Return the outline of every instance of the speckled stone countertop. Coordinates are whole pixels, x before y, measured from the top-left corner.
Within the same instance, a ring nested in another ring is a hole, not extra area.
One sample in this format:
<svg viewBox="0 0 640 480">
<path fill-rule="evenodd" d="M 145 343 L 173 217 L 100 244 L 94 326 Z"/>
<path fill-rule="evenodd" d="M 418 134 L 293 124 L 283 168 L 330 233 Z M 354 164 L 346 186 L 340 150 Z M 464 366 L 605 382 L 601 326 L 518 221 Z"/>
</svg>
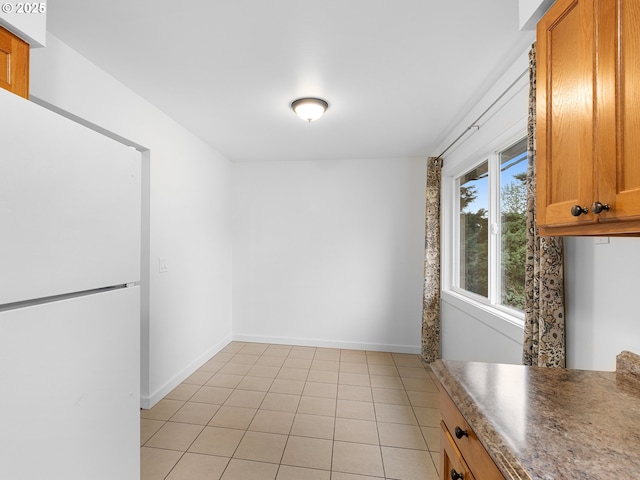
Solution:
<svg viewBox="0 0 640 480">
<path fill-rule="evenodd" d="M 609 480 L 613 478 L 640 478 L 640 357 L 624 351 L 617 359 L 617 372 L 607 372 L 541 368 L 512 365 L 438 360 L 430 366 L 506 479 L 562 480 L 567 479 Z"/>
</svg>

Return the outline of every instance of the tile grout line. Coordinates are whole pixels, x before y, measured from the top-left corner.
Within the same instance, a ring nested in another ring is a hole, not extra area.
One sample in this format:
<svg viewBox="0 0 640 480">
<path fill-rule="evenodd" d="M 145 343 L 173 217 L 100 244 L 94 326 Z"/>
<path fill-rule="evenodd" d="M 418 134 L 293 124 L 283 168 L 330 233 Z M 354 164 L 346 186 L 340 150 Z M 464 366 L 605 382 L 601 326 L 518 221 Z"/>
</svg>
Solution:
<svg viewBox="0 0 640 480">
<path fill-rule="evenodd" d="M 367 363 L 367 369 L 369 373 L 369 380 L 372 398 L 373 405 L 376 430 L 378 438 L 378 444 L 383 476 L 386 480 L 386 471 L 384 458 L 382 450 L 382 440 L 380 436 L 379 422 L 378 421 L 377 414 L 376 405 L 371 378 L 371 374 Z"/>
<path fill-rule="evenodd" d="M 289 444 L 289 441 L 291 437 L 291 433 L 299 407 L 302 397 L 300 394 L 300 399 L 296 406 L 296 410 L 293 414 L 293 419 L 291 425 L 289 429 L 289 433 L 282 452 L 276 473 L 276 480 L 278 475 L 284 459 L 284 455 Z M 306 382 L 306 378 L 308 378 L 308 372 L 305 378 L 305 384 Z M 288 354 L 287 357 L 288 359 Z M 304 390 L 304 385 L 303 388 Z"/>
<path fill-rule="evenodd" d="M 335 389 L 335 397 L 327 397 L 318 392 L 316 395 L 307 393 L 306 397 L 319 398 L 335 398 L 335 403 L 333 411 L 333 421 L 332 444 L 329 473 L 333 472 L 333 463 L 335 451 L 336 434 L 337 430 L 338 410 L 338 405 L 341 385 L 351 386 L 347 383 L 341 384 L 342 374 L 351 373 L 358 373 L 355 367 L 352 372 L 343 370 L 344 364 L 351 363 L 358 364 L 362 364 L 366 367 L 368 383 L 368 388 L 371 395 L 371 399 L 374 415 L 374 419 L 380 456 L 382 463 L 383 473 L 386 477 L 386 468 L 382 451 L 382 441 L 379 426 L 377 406 L 378 403 L 385 403 L 385 398 L 380 402 L 376 402 L 374 395 L 374 388 L 396 390 L 395 388 L 383 385 L 377 387 L 373 387 L 371 365 L 391 366 L 385 362 L 379 363 L 369 363 L 368 351 L 363 351 L 364 362 L 358 361 L 352 361 L 357 358 L 348 358 L 350 351 L 340 350 L 340 355 L 337 361 L 338 366 L 337 377 L 337 381 Z M 254 366 L 273 366 L 271 365 L 263 365 L 258 363 L 263 358 L 272 356 L 267 354 L 269 347 L 263 348 L 259 354 L 254 351 L 241 352 L 249 344 L 245 343 L 240 347 L 225 361 L 221 362 L 223 365 L 215 371 L 201 384 L 197 385 L 198 388 L 186 398 L 181 406 L 166 420 L 162 420 L 162 424 L 140 447 L 146 446 L 151 439 L 166 425 L 171 422 L 171 420 L 183 407 L 189 403 L 199 403 L 197 402 L 192 402 L 192 398 L 205 386 L 218 386 L 216 385 L 206 385 L 217 375 L 227 374 L 219 371 L 226 367 L 238 355 L 252 355 L 257 357 L 252 364 L 237 363 L 240 365 L 250 365 L 250 369 L 239 376 L 243 377 L 236 383 L 234 387 L 230 388 L 231 392 L 219 406 L 218 410 L 201 429 L 199 433 L 182 454 L 167 474 L 168 477 L 185 455 L 199 436 L 207 427 L 211 426 L 210 423 L 222 407 L 235 407 L 232 405 L 224 405 L 235 392 L 255 391 L 250 389 L 245 390 L 237 387 L 249 376 L 249 373 Z M 306 388 L 309 383 L 314 361 L 335 361 L 324 357 L 318 357 L 318 353 L 323 351 L 316 347 L 311 347 L 313 350 L 313 355 L 309 358 L 310 362 L 308 366 L 303 369 L 306 370 L 305 378 L 301 379 L 302 387 L 297 405 L 290 424 L 288 428 L 287 441 L 280 456 L 280 460 L 277 464 L 276 477 L 279 473 L 287 446 L 292 435 L 295 422 L 296 416 L 300 414 L 300 406 L 305 395 Z M 268 394 L 278 392 L 271 392 L 274 383 L 278 380 L 278 376 L 285 367 L 286 361 L 295 358 L 305 358 L 304 356 L 300 357 L 290 356 L 295 350 L 295 346 L 291 346 L 284 360 L 277 370 L 274 377 L 270 377 L 271 383 L 265 392 L 263 397 L 245 428 L 239 430 L 243 431 L 242 436 L 240 440 L 221 475 L 223 476 L 230 463 L 248 432 L 250 432 L 251 425 L 255 420 L 257 415 L 265 401 Z M 393 356 L 393 352 L 388 352 L 390 353 L 396 375 L 386 375 L 379 373 L 374 375 L 386 377 L 397 377 L 402 385 L 402 391 L 408 402 L 411 409 L 412 415 L 421 434 L 420 436 L 424 442 L 427 448 L 426 452 L 430 457 L 431 462 L 435 467 L 435 462 L 428 442 L 423 429 L 417 417 L 416 408 L 408 394 L 408 392 L 404 378 L 400 373 L 399 366 L 411 368 L 413 365 L 400 365 L 396 363 L 397 359 Z M 395 448 L 421 451 L 419 449 L 399 446 Z M 402 403 L 395 404 L 392 400 L 388 400 L 390 405 L 402 406 Z M 367 445 L 362 442 L 345 440 L 346 442 Z M 430 376 L 426 379 L 432 382 L 433 378 Z M 318 382 L 332 385 L 332 382 Z M 273 355 L 274 359 L 280 357 L 279 355 Z M 302 468 L 309 468 L 315 470 L 313 467 L 299 467 Z M 188 422 L 172 422 L 175 423 L 190 423 Z M 209 361 L 214 360 L 214 356 Z M 425 429 L 429 426 L 425 424 Z M 249 460 L 255 462 L 259 460 Z M 218 353 L 223 353 L 224 349 L 223 350 Z M 362 360 L 361 357 L 356 360 Z M 308 437 L 311 438 L 319 438 L 317 437 Z M 279 379 L 286 381 L 287 379 Z M 353 380 L 357 383 L 356 379 Z"/>
</svg>

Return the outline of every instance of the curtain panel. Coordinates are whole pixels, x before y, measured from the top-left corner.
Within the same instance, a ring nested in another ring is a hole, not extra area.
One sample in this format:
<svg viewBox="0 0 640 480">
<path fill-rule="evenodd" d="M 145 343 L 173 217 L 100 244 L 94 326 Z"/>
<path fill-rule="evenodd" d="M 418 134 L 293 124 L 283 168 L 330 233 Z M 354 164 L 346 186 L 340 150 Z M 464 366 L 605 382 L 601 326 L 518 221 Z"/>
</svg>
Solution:
<svg viewBox="0 0 640 480">
<path fill-rule="evenodd" d="M 530 82 L 528 132 L 527 208 L 527 236 L 525 286 L 525 319 L 523 349 L 523 364 L 544 367 L 565 367 L 566 362 L 565 343 L 565 320 L 563 258 L 563 242 L 561 237 L 539 237 L 535 224 L 536 220 L 536 171 L 535 167 L 536 113 L 536 51 L 534 43 L 529 55 L 530 65 Z"/>
<path fill-rule="evenodd" d="M 422 337 L 422 361 L 430 363 L 440 358 L 440 305 L 441 249 L 440 240 L 441 222 L 440 215 L 441 181 L 442 160 L 438 157 L 430 157 L 427 161 L 426 188 L 425 241 L 424 285 L 423 294 Z"/>
</svg>

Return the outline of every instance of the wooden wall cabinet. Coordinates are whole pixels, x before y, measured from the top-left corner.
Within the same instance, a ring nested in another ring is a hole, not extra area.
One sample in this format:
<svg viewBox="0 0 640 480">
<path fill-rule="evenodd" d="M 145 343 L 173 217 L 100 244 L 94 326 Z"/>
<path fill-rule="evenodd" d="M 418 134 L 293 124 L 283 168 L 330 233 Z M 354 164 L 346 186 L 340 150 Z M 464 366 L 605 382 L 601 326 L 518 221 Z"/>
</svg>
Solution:
<svg viewBox="0 0 640 480">
<path fill-rule="evenodd" d="M 440 480 L 505 480 L 503 476 L 479 440 L 471 427 L 466 421 L 445 390 L 441 386 L 440 399 L 440 406 L 442 419 L 441 425 Z"/>
<path fill-rule="evenodd" d="M 537 221 L 541 235 L 610 235 L 625 234 L 640 235 L 640 61 L 640 3 L 636 0 L 558 0 L 537 25 Z"/>
<path fill-rule="evenodd" d="M 10 91 L 25 98 L 29 98 L 29 56 L 30 52 L 29 45 L 12 33 L 0 26 L 0 87 Z"/>
</svg>

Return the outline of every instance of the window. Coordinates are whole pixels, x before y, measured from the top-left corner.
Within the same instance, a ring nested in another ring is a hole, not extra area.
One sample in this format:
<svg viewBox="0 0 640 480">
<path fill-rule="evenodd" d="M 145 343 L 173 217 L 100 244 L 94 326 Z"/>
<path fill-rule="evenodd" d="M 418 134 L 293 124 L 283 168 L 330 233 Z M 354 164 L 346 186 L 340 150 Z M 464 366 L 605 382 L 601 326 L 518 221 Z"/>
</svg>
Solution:
<svg viewBox="0 0 640 480">
<path fill-rule="evenodd" d="M 526 250 L 526 180 L 527 158 L 527 140 L 526 138 L 499 153 L 500 171 L 500 288 L 501 305 L 512 307 L 524 311 L 524 293 Z"/>
<path fill-rule="evenodd" d="M 524 286 L 526 231 L 526 191 L 527 141 L 526 137 L 496 152 L 456 179 L 457 201 L 457 274 L 455 286 L 465 293 L 469 293 L 487 303 L 519 311 L 524 310 Z"/>
<path fill-rule="evenodd" d="M 460 178 L 459 195 L 460 209 L 459 232 L 460 269 L 459 286 L 463 289 L 485 297 L 488 297 L 488 268 L 489 238 L 488 223 L 489 219 L 488 178 L 488 162 L 486 161 Z"/>
</svg>

